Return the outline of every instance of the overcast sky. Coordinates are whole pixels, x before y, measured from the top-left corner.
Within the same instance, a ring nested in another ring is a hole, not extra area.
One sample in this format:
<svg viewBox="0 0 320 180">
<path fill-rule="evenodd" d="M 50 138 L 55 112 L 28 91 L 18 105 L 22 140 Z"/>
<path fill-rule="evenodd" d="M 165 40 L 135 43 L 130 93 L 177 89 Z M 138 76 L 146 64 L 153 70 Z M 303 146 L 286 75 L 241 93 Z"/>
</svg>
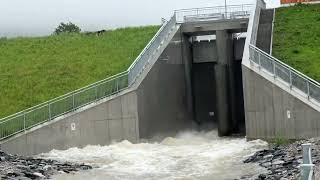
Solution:
<svg viewBox="0 0 320 180">
<path fill-rule="evenodd" d="M 224 0 L 0 0 L 0 37 L 5 36 L 38 36 L 51 34 L 56 26 L 61 22 L 72 22 L 80 26 L 81 29 L 85 31 L 92 31 L 119 27 L 143 25 L 160 24 L 161 17 L 168 19 L 173 13 L 175 9 L 224 5 Z M 236 4 L 251 3 L 251 0 L 227 0 L 227 4 Z M 265 0 L 269 7 L 279 6 L 279 0 Z"/>
</svg>

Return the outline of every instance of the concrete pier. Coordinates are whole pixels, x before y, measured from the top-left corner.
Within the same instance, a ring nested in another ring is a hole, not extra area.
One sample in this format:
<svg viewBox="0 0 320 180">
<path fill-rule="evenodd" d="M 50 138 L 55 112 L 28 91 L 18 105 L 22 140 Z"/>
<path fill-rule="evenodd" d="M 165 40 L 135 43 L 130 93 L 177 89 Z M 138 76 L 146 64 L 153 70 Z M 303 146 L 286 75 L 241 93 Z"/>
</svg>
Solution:
<svg viewBox="0 0 320 180">
<path fill-rule="evenodd" d="M 232 61 L 232 57 L 233 53 L 232 48 L 232 34 L 230 34 L 225 30 L 217 30 L 216 33 L 216 37 L 218 57 L 218 61 L 215 67 L 216 87 L 217 108 L 218 130 L 219 136 L 226 136 L 230 134 L 232 129 L 232 113 L 229 112 L 232 111 L 232 98 L 230 95 L 230 91 L 229 89 L 231 84 L 230 79 L 232 77 L 230 73 L 230 65 Z"/>
</svg>

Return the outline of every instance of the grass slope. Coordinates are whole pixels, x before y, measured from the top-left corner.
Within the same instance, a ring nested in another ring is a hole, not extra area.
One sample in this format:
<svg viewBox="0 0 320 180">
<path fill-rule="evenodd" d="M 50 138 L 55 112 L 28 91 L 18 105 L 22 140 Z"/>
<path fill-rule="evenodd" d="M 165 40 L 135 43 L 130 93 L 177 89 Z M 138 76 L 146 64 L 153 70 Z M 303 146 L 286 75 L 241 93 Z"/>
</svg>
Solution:
<svg viewBox="0 0 320 180">
<path fill-rule="evenodd" d="M 308 5 L 299 4 L 291 7 L 282 8 L 276 9 L 275 27 L 273 43 L 273 55 L 296 69 L 316 80 L 320 82 L 320 4 Z"/>
<path fill-rule="evenodd" d="M 158 26 L 149 26 L 145 27 L 126 28 L 109 31 L 100 36 L 80 34 L 66 34 L 57 36 L 53 36 L 33 38 L 0 39 L 0 118 L 25 109 L 59 96 L 82 87 L 126 70 L 150 40 L 159 28 Z"/>
</svg>

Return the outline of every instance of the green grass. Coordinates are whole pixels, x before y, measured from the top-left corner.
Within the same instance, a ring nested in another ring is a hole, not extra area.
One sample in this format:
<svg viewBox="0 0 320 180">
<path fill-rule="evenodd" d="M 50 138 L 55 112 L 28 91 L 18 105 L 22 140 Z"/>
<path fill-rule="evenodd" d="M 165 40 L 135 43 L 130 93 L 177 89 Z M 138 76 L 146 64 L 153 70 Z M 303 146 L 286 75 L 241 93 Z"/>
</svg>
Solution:
<svg viewBox="0 0 320 180">
<path fill-rule="evenodd" d="M 290 140 L 286 138 L 285 138 L 282 136 L 277 135 L 275 138 L 270 140 L 269 143 L 270 143 L 277 146 L 286 145 L 294 142 L 294 140 Z"/>
<path fill-rule="evenodd" d="M 77 89 L 121 72 L 127 69 L 141 51 L 151 39 L 159 28 L 159 26 L 148 26 L 144 27 L 126 28 L 108 31 L 101 36 L 80 34 L 67 34 L 55 36 L 28 38 L 0 39 L 0 118 L 20 111 L 51 99 Z"/>
<path fill-rule="evenodd" d="M 273 55 L 282 61 L 319 82 L 320 80 L 320 4 L 308 5 L 299 4 L 291 7 L 282 8 L 276 9 L 276 14 L 274 30 L 273 47 Z"/>
</svg>

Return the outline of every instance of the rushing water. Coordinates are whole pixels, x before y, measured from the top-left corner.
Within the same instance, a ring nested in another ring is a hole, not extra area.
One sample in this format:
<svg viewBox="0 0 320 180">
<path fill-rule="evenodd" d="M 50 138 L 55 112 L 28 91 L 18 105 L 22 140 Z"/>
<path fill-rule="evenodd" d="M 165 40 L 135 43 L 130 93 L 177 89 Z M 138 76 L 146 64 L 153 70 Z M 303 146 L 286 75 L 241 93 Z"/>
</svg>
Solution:
<svg viewBox="0 0 320 180">
<path fill-rule="evenodd" d="M 247 156 L 268 145 L 264 142 L 259 140 L 248 142 L 243 138 L 219 138 L 216 131 L 202 132 L 189 131 L 180 133 L 175 137 L 168 137 L 160 142 L 153 142 L 134 144 L 124 141 L 107 146 L 88 146 L 82 149 L 77 148 L 73 148 L 63 151 L 54 150 L 49 153 L 40 155 L 41 157 L 54 159 L 62 161 L 85 163 L 98 167 L 89 171 L 79 172 L 75 174 L 61 174 L 54 177 L 54 179 L 68 179 L 75 180 L 82 179 L 86 180 L 91 179 L 134 179 L 138 180 L 145 179 L 182 179 L 186 180 L 193 179 L 233 179 L 245 175 L 257 174 L 265 170 L 254 164 L 245 164 L 241 161 Z"/>
</svg>

